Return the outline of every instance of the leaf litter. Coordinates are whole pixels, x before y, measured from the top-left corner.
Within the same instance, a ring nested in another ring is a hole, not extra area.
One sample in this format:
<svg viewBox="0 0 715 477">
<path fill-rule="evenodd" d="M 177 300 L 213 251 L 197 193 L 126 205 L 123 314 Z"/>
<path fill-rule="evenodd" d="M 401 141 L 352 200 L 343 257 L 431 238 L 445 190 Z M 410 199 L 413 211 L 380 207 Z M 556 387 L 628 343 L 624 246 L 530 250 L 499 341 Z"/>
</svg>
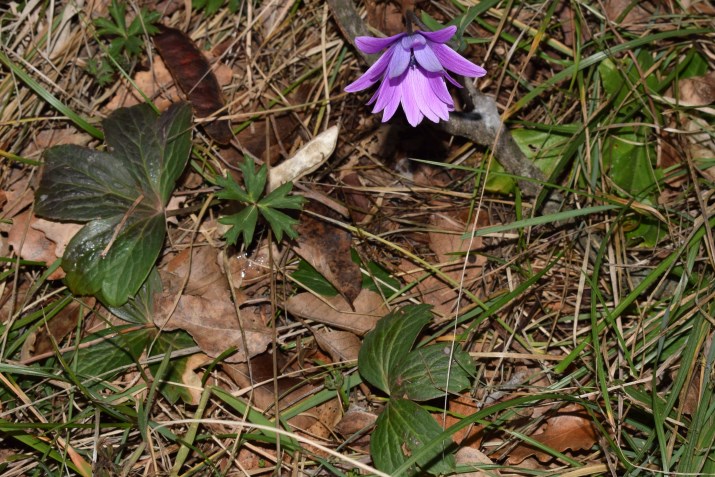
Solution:
<svg viewBox="0 0 715 477">
<path fill-rule="evenodd" d="M 487 320 L 443 329 L 432 323 L 421 339 L 440 332 L 445 342 L 456 338 L 483 354 L 476 376 L 481 388 L 449 396 L 449 411 L 461 416 L 548 385 L 551 373 L 537 356 L 545 349 L 560 353 L 569 346 L 571 326 L 560 323 L 591 303 L 590 284 L 579 287 L 580 265 L 589 263 L 569 240 L 557 235 L 532 236 L 518 232 L 508 236 L 464 239 L 474 224 L 472 175 L 450 165 L 479 166 L 482 155 L 463 140 L 407 130 L 399 125 L 381 125 L 368 115 L 360 100 L 340 97 L 340 90 L 364 67 L 341 52 L 345 42 L 319 2 L 304 2 L 289 22 L 279 21 L 291 11 L 270 12 L 257 4 L 251 28 L 242 23 L 246 17 L 192 17 L 189 30 L 216 75 L 234 126 L 247 119 L 236 136 L 238 147 L 216 149 L 201 157 L 204 162 L 178 181 L 184 203 L 172 219 L 158 266 L 163 285 L 150 317 L 164 334 L 176 328 L 190 332 L 196 346 L 181 375 L 161 385 L 186 387 L 193 395 L 182 402 L 157 394 L 158 406 L 152 407 L 150 419 L 180 418 L 195 411 L 204 390 L 216 385 L 246 399 L 270 417 L 304 405 L 286 424 L 316 438 L 316 442 L 340 445 L 353 433 L 363 435 L 355 447 L 365 454 L 380 405 L 366 386 L 343 389 L 349 402 L 340 402 L 337 391 L 329 401 L 312 402 L 328 382 L 317 370 L 327 367 L 347 377 L 363 338 L 389 310 L 408 302 L 433 303 L 438 314 L 449 319 L 457 308 L 476 309 L 469 297 L 457 302 L 461 290 L 485 300 L 507 296 L 559 251 L 567 255 L 563 268 L 544 276 L 537 291 L 518 294 Z M 245 153 L 277 167 L 340 122 L 334 154 L 331 147 L 311 158 L 322 164 L 313 173 L 295 175 L 302 189 L 345 203 L 352 217 L 324 206 L 300 217 L 301 233 L 296 241 L 270 244 L 260 226 L 257 245 L 247 249 L 220 248 L 221 238 L 215 219 L 222 211 L 212 205 L 202 214 L 207 184 L 188 186 L 189 174 L 202 179 L 209 169 L 236 171 Z M 9 230 L 14 254 L 24 240 L 23 253 L 42 252 L 46 255 L 22 255 L 22 259 L 53 262 L 71 233 L 53 234 L 67 224 L 43 225 L 29 214 L 33 183 L 17 184 L 17 174 L 28 176 L 30 169 L 16 163 L 4 177 L 5 204 L 2 217 L 15 220 Z M 86 42 L 71 41 L 65 25 L 50 52 L 61 67 L 36 66 L 74 97 L 87 118 L 144 100 L 124 77 L 99 94 L 77 69 L 78 85 L 56 72 L 72 67 L 66 58 L 86 58 Z M 577 460 L 597 442 L 591 416 L 580 408 L 563 408 L 545 416 L 527 408 L 521 420 L 544 419 L 543 424 L 525 431 L 531 438 Z M 28 335 L 23 355 L 54 352 L 52 339 L 63 346 L 90 335 L 90 325 L 115 326 L 114 319 L 104 321 L 106 310 L 97 305 L 86 322 L 72 305 L 46 323 L 52 338 L 39 328 Z M 512 454 L 491 453 L 496 439 L 483 439 L 477 426 L 468 436 L 454 435 L 473 453 L 458 452 L 456 464 L 530 464 L 547 471 L 556 468 L 553 458 L 519 441 L 507 442 Z M 59 286 L 51 283 L 39 291 L 35 285 L 41 270 L 30 264 L 20 273 L 17 294 L 8 281 L 3 289 L 5 323 L 39 310 L 33 300 Z M 162 110 L 181 97 L 161 58 L 156 56 L 130 73 L 139 87 Z M 367 2 L 367 19 L 385 34 L 400 32 L 403 9 L 414 7 L 416 2 Z M 479 201 L 477 228 L 515 220 L 513 197 L 491 196 Z M 340 293 L 336 296 L 320 296 L 289 279 L 301 256 Z M 256 448 L 241 447 L 239 458 L 251 470 L 281 462 L 286 468 L 294 463 L 255 440 Z M 162 460 L 140 452 L 132 468 L 158 470 L 175 457 L 180 444 L 162 440 Z M 712 149 L 698 122 L 683 121 L 700 159 L 712 156 Z M 209 439 L 194 444 L 206 455 L 234 445 L 227 425 Z M 684 98 L 708 106 L 697 96 L 712 75 L 682 82 Z M 398 278 L 396 291 L 374 285 L 379 279 L 364 264 L 377 262 L 391 278 Z M 520 88 L 509 73 L 495 89 L 500 107 L 509 104 L 506 92 Z M 37 120 L 37 143 L 44 148 L 55 144 L 39 135 L 56 134 L 54 122 Z M 144 360 L 140 366 L 115 378 L 114 385 L 143 381 Z M 625 28 L 644 32 L 643 9 L 637 6 L 625 21 Z M 247 414 L 213 400 L 211 413 L 243 419 Z M 61 142 L 89 145 L 89 136 L 70 126 Z M 178 28 L 186 11 L 168 5 L 164 22 Z M 15 127 L 2 141 L 33 142 Z M 531 63 L 526 80 L 551 73 Z M 139 432 L 130 432 L 126 442 L 135 450 L 142 441 Z M 106 2 L 100 2 L 85 13 L 95 16 L 106 14 Z M 449 18 L 437 8 L 424 7 L 441 22 Z M 526 362 L 531 381 L 509 379 L 522 372 Z M 695 411 L 693 391 L 687 390 L 687 413 Z M 237 24 L 241 26 L 234 42 L 223 34 Z M 538 121 L 543 109 L 536 107 L 523 117 Z M 413 158 L 443 162 L 447 166 L 416 164 Z M 37 159 L 37 148 L 25 147 L 22 155 Z M 494 51 L 505 57 L 509 50 L 497 41 Z M 328 81 L 330 107 L 325 109 L 324 81 Z M 438 146 L 439 153 L 426 153 L 425 142 Z M 316 25 L 326 25 L 327 39 L 323 41 Z M 310 74 L 311 66 L 320 64 L 325 71 Z M 520 12 L 519 20 L 529 20 L 533 12 Z M 216 461 L 230 468 L 232 459 Z M 675 159 L 683 147 L 675 142 Z M 62 396 L 59 405 L 74 404 Z M 90 456 L 92 447 L 78 444 Z M 460 421 L 449 415 L 446 425 Z M 359 224 L 360 234 L 347 230 Z M 490 35 L 473 25 L 478 35 Z M 299 87 L 290 88 L 305 73 Z M 404 286 L 402 295 L 390 295 Z"/>
</svg>

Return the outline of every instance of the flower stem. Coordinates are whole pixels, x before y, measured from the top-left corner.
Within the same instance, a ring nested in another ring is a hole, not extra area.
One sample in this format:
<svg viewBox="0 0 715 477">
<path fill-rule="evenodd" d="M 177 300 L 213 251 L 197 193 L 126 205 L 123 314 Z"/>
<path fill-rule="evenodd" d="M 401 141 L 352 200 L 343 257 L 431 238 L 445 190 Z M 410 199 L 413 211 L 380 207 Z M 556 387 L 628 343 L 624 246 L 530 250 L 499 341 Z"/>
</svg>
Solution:
<svg viewBox="0 0 715 477">
<path fill-rule="evenodd" d="M 412 27 L 413 23 L 419 27 L 423 31 L 431 31 L 431 29 L 426 26 L 412 10 L 408 10 L 405 14 L 407 30 L 408 35 L 413 33 Z"/>
</svg>

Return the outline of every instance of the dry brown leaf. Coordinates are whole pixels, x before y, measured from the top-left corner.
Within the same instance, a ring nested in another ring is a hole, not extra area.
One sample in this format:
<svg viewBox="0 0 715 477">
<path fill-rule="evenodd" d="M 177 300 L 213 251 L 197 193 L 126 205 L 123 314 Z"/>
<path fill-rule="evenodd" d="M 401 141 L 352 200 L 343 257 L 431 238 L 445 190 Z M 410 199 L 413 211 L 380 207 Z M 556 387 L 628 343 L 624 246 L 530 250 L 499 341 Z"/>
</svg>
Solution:
<svg viewBox="0 0 715 477">
<path fill-rule="evenodd" d="M 203 390 L 201 376 L 194 371 L 211 361 L 211 358 L 202 353 L 197 353 L 189 356 L 186 362 L 184 370 L 181 376 L 181 383 L 183 384 L 191 399 L 187 404 L 198 405 L 200 401 Z"/>
<path fill-rule="evenodd" d="M 94 307 L 96 300 L 92 297 L 84 297 L 71 302 L 58 313 L 47 321 L 45 325 L 31 333 L 23 344 L 21 352 L 22 359 L 25 360 L 48 352 L 54 349 L 54 343 L 59 343 L 71 332 L 76 328 L 80 316 L 78 312 L 82 312 L 83 316 Z"/>
<path fill-rule="evenodd" d="M 646 24 L 651 20 L 652 14 L 655 9 L 654 5 L 649 2 L 640 2 L 635 4 L 630 0 L 607 0 L 604 5 L 606 17 L 612 22 L 616 22 L 623 12 L 627 12 L 619 24 L 620 25 L 631 30 L 638 30 L 646 28 Z"/>
<path fill-rule="evenodd" d="M 462 447 L 455 453 L 456 465 L 460 466 L 479 465 L 489 465 L 493 466 L 494 462 L 487 456 L 476 448 L 470 447 Z M 499 470 L 490 468 L 489 470 L 485 472 L 477 470 L 463 473 L 453 474 L 454 476 L 465 477 L 497 477 L 502 475 Z"/>
<path fill-rule="evenodd" d="M 264 352 L 272 339 L 272 333 L 264 323 L 262 312 L 258 307 L 245 307 L 237 314 L 235 306 L 231 300 L 226 277 L 222 274 L 217 262 L 218 251 L 210 247 L 197 247 L 180 252 L 160 271 L 164 290 L 155 305 L 155 324 L 165 330 L 182 329 L 190 333 L 200 348 L 211 357 L 215 357 L 234 346 L 238 351 L 228 358 L 228 362 L 240 362 Z M 188 274 L 188 282 L 183 286 Z"/>
<path fill-rule="evenodd" d="M 49 265 L 62 256 L 68 243 L 75 234 L 82 228 L 82 224 L 52 222 L 36 217 L 29 211 L 13 218 L 13 224 L 9 233 L 8 242 L 22 259 L 43 262 Z M 64 278 L 65 272 L 59 268 L 47 278 L 53 280 Z"/>
<path fill-rule="evenodd" d="M 458 431 L 452 435 L 453 441 L 462 446 L 477 448 L 481 446 L 483 435 L 481 426 L 475 424 L 464 429 Z M 449 401 L 449 411 L 460 416 L 468 417 L 479 410 L 474 400 L 467 396 L 461 395 Z M 449 427 L 462 420 L 461 418 L 455 417 L 450 414 L 446 414 L 446 421 L 442 419 L 445 415 L 442 413 L 434 413 L 433 415 L 439 424 L 445 427 Z"/>
<path fill-rule="evenodd" d="M 679 81 L 679 98 L 681 102 L 690 106 L 705 106 L 715 103 L 715 70 L 703 76 L 684 79 Z"/>
<path fill-rule="evenodd" d="M 362 277 L 359 266 L 352 261 L 351 255 L 352 235 L 346 230 L 307 213 L 302 213 L 300 219 L 300 223 L 296 229 L 299 234 L 295 251 L 326 278 L 348 302 L 352 303 L 360 292 L 362 284 Z M 305 209 L 322 216 L 337 220 L 339 216 L 333 211 L 327 207 L 314 201 L 310 201 Z"/>
<path fill-rule="evenodd" d="M 290 297 L 286 303 L 286 308 L 290 313 L 305 319 L 308 319 L 357 334 L 362 335 L 373 329 L 379 319 L 389 312 L 380 294 L 364 289 L 353 302 L 354 312 L 342 296 L 326 298 L 320 298 L 310 293 L 303 293 Z"/>
<path fill-rule="evenodd" d="M 462 235 L 469 230 L 464 221 L 454 215 L 441 213 L 430 216 L 430 224 L 433 230 L 429 232 L 430 247 L 437 255 L 440 264 L 449 264 L 442 267 L 442 271 L 455 280 L 461 280 L 464 270 L 464 282 L 469 283 L 481 275 L 486 261 L 484 256 L 471 253 L 467 256 L 468 264 L 464 269 L 464 252 L 477 250 L 483 246 L 482 237 L 470 239 L 462 239 Z M 480 226 L 486 226 L 486 211 L 480 211 Z"/>
<path fill-rule="evenodd" d="M 314 335 L 317 343 L 323 350 L 329 354 L 334 362 L 357 361 L 359 350 L 361 345 L 361 341 L 355 334 L 344 331 L 321 331 Z"/>
<path fill-rule="evenodd" d="M 559 410 L 557 415 L 546 420 L 543 431 L 529 436 L 544 445 L 562 453 L 570 450 L 574 451 L 590 449 L 597 441 L 597 432 L 591 418 L 582 406 L 571 404 Z M 507 457 L 507 463 L 511 465 L 518 465 L 527 458 L 533 456 L 542 463 L 548 462 L 552 456 L 526 443 L 521 443 L 512 450 Z"/>
</svg>

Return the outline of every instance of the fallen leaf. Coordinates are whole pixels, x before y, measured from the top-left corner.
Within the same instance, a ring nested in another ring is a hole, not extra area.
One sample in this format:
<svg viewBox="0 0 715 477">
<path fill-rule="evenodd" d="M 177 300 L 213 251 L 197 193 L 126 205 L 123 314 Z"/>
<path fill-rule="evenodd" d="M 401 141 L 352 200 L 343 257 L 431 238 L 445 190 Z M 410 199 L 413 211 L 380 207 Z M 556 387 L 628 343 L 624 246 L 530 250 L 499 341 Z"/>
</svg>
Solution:
<svg viewBox="0 0 715 477">
<path fill-rule="evenodd" d="M 295 251 L 326 278 L 348 302 L 352 303 L 360 292 L 362 284 L 362 277 L 359 266 L 353 262 L 351 257 L 352 235 L 346 230 L 313 215 L 303 212 L 300 217 L 300 222 L 296 229 L 299 234 Z M 336 213 L 327 207 L 314 201 L 309 201 L 304 210 L 335 220 L 341 219 Z"/>
<path fill-rule="evenodd" d="M 684 104 L 691 106 L 705 106 L 715 103 L 715 71 L 711 71 L 707 75 L 683 79 L 679 81 L 678 85 L 679 93 L 679 100 Z"/>
<path fill-rule="evenodd" d="M 322 349 L 330 355 L 334 363 L 356 361 L 358 357 L 359 350 L 361 345 L 360 339 L 353 333 L 345 331 L 321 331 L 314 334 L 317 343 Z"/>
<path fill-rule="evenodd" d="M 270 169 L 268 181 L 268 193 L 281 185 L 287 182 L 294 181 L 316 170 L 331 156 L 335 149 L 337 142 L 339 129 L 338 126 L 332 126 L 318 135 L 302 147 L 290 158 L 284 161 L 280 164 Z"/>
<path fill-rule="evenodd" d="M 71 239 L 83 226 L 82 224 L 52 222 L 36 217 L 28 210 L 13 219 L 13 224 L 8 237 L 8 242 L 20 257 L 27 260 L 43 262 L 48 265 L 61 258 L 67 245 Z M 47 277 L 50 281 L 64 278 L 66 272 L 59 268 Z"/>
<path fill-rule="evenodd" d="M 72 301 L 54 316 L 50 319 L 41 327 L 33 330 L 23 344 L 21 355 L 22 359 L 25 360 L 48 352 L 54 350 L 54 344 L 60 343 L 69 333 L 76 329 L 81 312 L 83 316 L 87 314 L 95 304 L 97 300 L 92 297 L 84 297 Z"/>
<path fill-rule="evenodd" d="M 326 298 L 320 298 L 310 293 L 300 293 L 289 298 L 286 303 L 286 308 L 290 313 L 305 319 L 308 319 L 357 334 L 362 336 L 374 328 L 377 322 L 389 311 L 385 305 L 381 296 L 377 293 L 364 289 L 353 302 L 354 312 L 342 296 L 337 296 Z"/>
<path fill-rule="evenodd" d="M 483 436 L 483 427 L 479 425 L 475 424 L 466 428 L 460 430 L 453 434 L 452 438 L 454 442 L 464 447 L 480 448 Z M 473 399 L 468 396 L 460 395 L 449 401 L 449 412 L 461 416 L 468 417 L 480 410 Z M 439 424 L 447 428 L 462 420 L 462 419 L 451 414 L 446 414 L 446 420 L 444 420 L 445 414 L 441 413 L 434 413 L 433 415 Z"/>
<path fill-rule="evenodd" d="M 590 449 L 597 441 L 597 432 L 591 418 L 582 406 L 572 404 L 563 408 L 554 416 L 547 419 L 542 431 L 536 434 L 529 436 L 540 443 L 561 453 L 569 450 L 574 451 Z M 547 462 L 554 457 L 526 443 L 521 443 L 510 451 L 507 457 L 507 464 L 512 465 L 518 465 L 527 458 L 533 456 L 541 463 Z"/>
<path fill-rule="evenodd" d="M 230 362 L 240 362 L 264 352 L 272 339 L 272 332 L 264 323 L 261 310 L 257 307 L 243 307 L 238 313 L 229 293 L 227 278 L 222 274 L 217 261 L 218 250 L 205 246 L 185 250 L 176 255 L 160 272 L 165 289 L 156 301 L 154 321 L 157 326 L 165 330 L 183 329 L 192 335 L 198 346 L 211 357 L 216 357 L 233 346 L 238 351 L 226 359 Z M 184 286 L 188 274 L 188 282 Z"/>
<path fill-rule="evenodd" d="M 158 25 L 159 33 L 153 37 L 154 43 L 166 66 L 181 89 L 187 96 L 198 118 L 208 118 L 223 109 L 225 103 L 218 81 L 209 63 L 191 39 L 182 31 L 162 25 Z M 228 120 L 214 120 L 203 124 L 204 129 L 210 137 L 220 144 L 228 144 L 233 136 Z"/>
<path fill-rule="evenodd" d="M 455 454 L 456 466 L 475 466 L 479 465 L 484 466 L 494 466 L 494 462 L 487 456 L 479 450 L 472 447 L 461 447 Z M 475 470 L 470 472 L 458 473 L 452 474 L 456 477 L 498 477 L 502 475 L 500 471 L 491 467 L 486 471 Z"/>
<path fill-rule="evenodd" d="M 345 437 L 349 437 L 358 432 L 365 432 L 373 426 L 378 416 L 372 413 L 352 405 L 351 407 L 345 414 L 339 423 L 336 425 L 335 430 Z"/>
</svg>

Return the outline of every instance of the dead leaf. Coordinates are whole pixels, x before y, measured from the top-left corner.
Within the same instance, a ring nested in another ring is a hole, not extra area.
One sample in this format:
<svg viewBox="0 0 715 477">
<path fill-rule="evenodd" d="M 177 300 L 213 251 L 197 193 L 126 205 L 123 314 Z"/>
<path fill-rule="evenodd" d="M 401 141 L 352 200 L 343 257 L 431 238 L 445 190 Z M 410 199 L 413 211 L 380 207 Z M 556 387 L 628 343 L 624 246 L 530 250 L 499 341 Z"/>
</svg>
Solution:
<svg viewBox="0 0 715 477">
<path fill-rule="evenodd" d="M 486 455 L 477 449 L 472 447 L 462 447 L 455 453 L 456 465 L 461 466 L 478 465 L 487 466 L 485 465 L 493 466 L 494 462 Z M 487 471 L 482 471 L 476 470 L 469 472 L 452 474 L 456 477 L 498 477 L 502 475 L 500 471 L 496 469 L 491 468 Z"/>
<path fill-rule="evenodd" d="M 575 404 L 571 404 L 558 411 L 557 415 L 548 419 L 544 425 L 542 432 L 529 436 L 538 442 L 559 452 L 563 453 L 569 450 L 574 451 L 590 449 L 597 441 L 597 432 L 591 418 L 582 406 Z M 554 457 L 526 443 L 521 443 L 511 451 L 507 457 L 507 464 L 512 465 L 518 465 L 528 457 L 533 456 L 542 463 L 548 462 Z"/>
<path fill-rule="evenodd" d="M 359 350 L 361 345 L 361 341 L 355 334 L 344 331 L 321 331 L 314 334 L 317 343 L 323 350 L 329 354 L 335 363 L 342 362 L 357 361 Z"/>
<path fill-rule="evenodd" d="M 211 361 L 211 358 L 202 353 L 197 353 L 189 356 L 186 362 L 186 365 L 181 376 L 181 381 L 190 397 L 190 401 L 186 404 L 194 405 L 198 405 L 200 401 L 203 390 L 202 383 L 202 379 L 200 375 L 196 373 L 196 370 Z"/>
<path fill-rule="evenodd" d="M 9 233 L 8 242 L 19 256 L 26 260 L 44 262 L 49 265 L 61 257 L 68 243 L 75 234 L 82 228 L 82 224 L 52 222 L 36 217 L 28 211 L 13 218 L 13 224 Z M 48 277 L 49 281 L 64 278 L 65 272 L 59 268 Z"/>
<path fill-rule="evenodd" d="M 225 104 L 219 83 L 208 61 L 190 38 L 182 31 L 159 24 L 159 33 L 153 37 L 154 43 L 165 64 L 176 82 L 188 98 L 198 118 L 212 117 L 223 109 Z M 219 144 L 228 144 L 233 136 L 229 121 L 224 119 L 203 123 L 203 128 L 210 137 Z"/>
<path fill-rule="evenodd" d="M 639 2 L 635 4 L 630 0 L 607 0 L 604 5 L 606 17 L 612 22 L 616 22 L 624 12 L 627 12 L 618 25 L 634 31 L 644 29 L 647 23 L 651 20 L 653 13 L 656 9 L 652 3 L 646 1 Z"/>
<path fill-rule="evenodd" d="M 353 262 L 351 257 L 352 235 L 346 230 L 305 212 L 300 215 L 300 222 L 296 229 L 299 234 L 295 251 L 326 278 L 348 302 L 352 303 L 360 292 L 362 284 L 362 277 L 359 266 Z M 327 207 L 315 201 L 311 201 L 306 205 L 305 210 L 330 219 L 341 219 L 336 213 Z"/>
<path fill-rule="evenodd" d="M 680 93 L 679 100 L 683 103 L 689 106 L 705 106 L 715 103 L 715 70 L 703 76 L 688 78 L 680 80 L 678 84 Z"/>
<path fill-rule="evenodd" d="M 270 169 L 268 181 L 268 191 L 270 192 L 286 182 L 294 181 L 316 170 L 331 156 L 335 149 L 337 142 L 339 129 L 338 126 L 332 126 L 318 135 L 302 147 L 290 158 L 284 161 L 280 164 Z"/>
<path fill-rule="evenodd" d="M 462 280 L 466 283 L 472 282 L 482 274 L 486 259 L 483 255 L 478 255 L 470 252 L 467 256 L 468 265 L 464 268 L 465 251 L 473 252 L 483 246 L 483 241 L 481 237 L 470 239 L 462 239 L 462 235 L 470 229 L 462 219 L 454 214 L 440 213 L 430 216 L 430 224 L 432 229 L 429 233 L 430 247 L 437 255 L 442 271 L 455 280 Z M 480 227 L 488 225 L 486 211 L 479 211 Z"/>
<path fill-rule="evenodd" d="M 461 446 L 477 448 L 481 446 L 483 435 L 482 431 L 483 427 L 475 424 L 464 429 L 458 431 L 452 435 L 453 441 Z M 468 396 L 461 395 L 449 401 L 449 411 L 457 415 L 468 417 L 480 410 L 474 400 Z M 446 421 L 442 419 L 445 415 L 442 413 L 434 413 L 433 415 L 439 424 L 445 427 L 449 427 L 461 421 L 461 419 L 450 414 L 446 414 Z"/>
<path fill-rule="evenodd" d="M 339 296 L 327 298 L 320 298 L 310 293 L 303 293 L 292 296 L 286 303 L 286 308 L 290 313 L 305 319 L 311 320 L 354 333 L 361 336 L 374 328 L 378 320 L 389 312 L 380 295 L 369 290 L 363 289 L 353 303 L 355 309 L 353 310 L 343 297 Z"/>
<path fill-rule="evenodd" d="M 92 297 L 83 297 L 75 300 L 71 302 L 58 313 L 47 321 L 45 325 L 31 333 L 23 344 L 21 352 L 22 361 L 52 351 L 54 348 L 54 344 L 60 343 L 69 333 L 76 329 L 81 312 L 84 317 L 94 306 L 97 301 Z"/>
<path fill-rule="evenodd" d="M 264 352 L 272 339 L 272 333 L 264 322 L 264 317 L 259 307 L 243 307 L 237 314 L 236 307 L 232 302 L 226 277 L 221 272 L 217 262 L 218 250 L 207 246 L 184 250 L 178 254 L 160 270 L 164 290 L 155 303 L 155 324 L 165 330 L 183 329 L 192 335 L 198 346 L 211 357 L 216 357 L 228 349 L 234 347 L 239 350 L 228 358 L 228 362 L 240 362 Z M 188 282 L 183 286 L 188 274 Z"/>
<path fill-rule="evenodd" d="M 336 425 L 335 430 L 345 437 L 349 437 L 358 432 L 364 432 L 374 425 L 378 416 L 375 414 L 359 408 L 358 406 L 351 405 L 351 407 L 345 414 L 339 423 Z"/>
</svg>

